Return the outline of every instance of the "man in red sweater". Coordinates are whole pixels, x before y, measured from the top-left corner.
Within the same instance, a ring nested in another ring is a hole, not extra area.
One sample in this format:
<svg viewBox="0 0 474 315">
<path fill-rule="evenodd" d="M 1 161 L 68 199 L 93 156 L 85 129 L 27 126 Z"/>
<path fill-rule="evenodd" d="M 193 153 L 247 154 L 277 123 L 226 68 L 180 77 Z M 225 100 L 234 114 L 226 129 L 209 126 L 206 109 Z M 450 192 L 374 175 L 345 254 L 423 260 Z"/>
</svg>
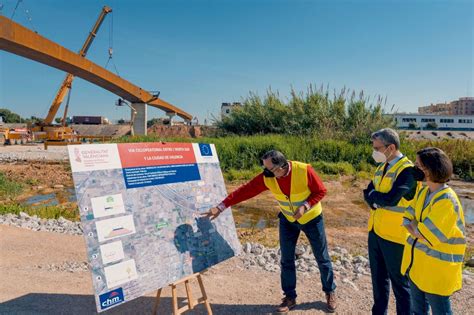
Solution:
<svg viewBox="0 0 474 315">
<path fill-rule="evenodd" d="M 277 313 L 285 313 L 296 306 L 296 283 L 295 250 L 300 231 L 304 232 L 309 240 L 320 271 L 322 288 L 326 295 L 327 305 L 327 311 L 334 312 L 336 308 L 335 286 L 332 265 L 328 252 L 322 212 L 321 201 L 326 193 L 326 189 L 318 176 L 309 164 L 293 161 L 288 161 L 281 152 L 273 150 L 268 152 L 261 158 L 264 169 L 262 173 L 227 196 L 221 203 L 204 214 L 212 220 L 219 216 L 219 214 L 227 208 L 258 195 L 263 191 L 270 190 L 278 202 L 280 207 L 279 220 L 279 235 L 281 251 L 281 285 L 285 296 L 277 309 Z"/>
</svg>

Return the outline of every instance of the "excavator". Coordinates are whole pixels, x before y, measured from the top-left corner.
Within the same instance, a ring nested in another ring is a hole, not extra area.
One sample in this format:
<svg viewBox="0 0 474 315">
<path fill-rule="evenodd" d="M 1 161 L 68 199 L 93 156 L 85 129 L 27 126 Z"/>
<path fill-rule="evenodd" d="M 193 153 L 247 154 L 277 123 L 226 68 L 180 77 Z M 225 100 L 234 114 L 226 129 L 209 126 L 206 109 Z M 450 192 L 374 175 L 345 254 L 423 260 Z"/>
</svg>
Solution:
<svg viewBox="0 0 474 315">
<path fill-rule="evenodd" d="M 74 137 L 74 131 L 66 125 L 66 120 L 71 88 L 74 77 L 72 74 L 67 74 L 58 91 L 49 109 L 49 111 L 45 119 L 31 128 L 34 141 L 40 140 L 49 141 L 72 141 Z M 95 24 L 89 34 L 81 49 L 78 53 L 80 56 L 85 57 L 103 21 L 108 13 L 112 12 L 111 8 L 107 6 L 104 6 Z M 52 124 L 56 115 L 67 93 L 68 93 L 68 98 L 60 126 Z"/>
</svg>

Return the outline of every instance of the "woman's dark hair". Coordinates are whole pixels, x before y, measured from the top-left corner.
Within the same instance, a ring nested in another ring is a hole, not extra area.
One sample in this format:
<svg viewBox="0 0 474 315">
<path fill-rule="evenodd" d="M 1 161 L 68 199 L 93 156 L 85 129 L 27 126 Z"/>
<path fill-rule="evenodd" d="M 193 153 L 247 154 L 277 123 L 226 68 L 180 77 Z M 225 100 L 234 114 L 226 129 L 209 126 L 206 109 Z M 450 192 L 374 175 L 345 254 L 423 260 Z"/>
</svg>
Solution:
<svg viewBox="0 0 474 315">
<path fill-rule="evenodd" d="M 266 152 L 261 158 L 261 163 L 263 166 L 263 160 L 265 160 L 271 158 L 271 161 L 273 165 L 282 167 L 286 165 L 288 163 L 286 157 L 280 151 L 274 150 L 273 150 Z"/>
<path fill-rule="evenodd" d="M 436 183 L 444 183 L 448 182 L 453 172 L 453 168 L 452 163 L 448 156 L 441 149 L 434 147 L 428 147 L 418 151 L 417 154 L 423 166 L 429 174 L 429 180 Z"/>
</svg>

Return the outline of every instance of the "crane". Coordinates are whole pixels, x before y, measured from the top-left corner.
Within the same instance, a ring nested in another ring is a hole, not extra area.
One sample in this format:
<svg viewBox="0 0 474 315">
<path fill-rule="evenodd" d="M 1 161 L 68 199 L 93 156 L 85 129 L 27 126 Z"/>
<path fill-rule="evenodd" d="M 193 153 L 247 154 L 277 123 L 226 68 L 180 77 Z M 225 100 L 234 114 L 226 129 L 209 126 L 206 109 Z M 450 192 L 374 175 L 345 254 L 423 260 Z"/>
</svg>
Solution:
<svg viewBox="0 0 474 315">
<path fill-rule="evenodd" d="M 56 95 L 49 109 L 47 116 L 43 121 L 33 128 L 33 133 L 37 139 L 50 140 L 58 141 L 72 139 L 73 133 L 72 129 L 65 126 L 65 120 L 67 113 L 67 103 L 63 117 L 62 126 L 57 126 L 53 125 L 54 119 L 67 93 L 70 92 L 74 75 L 68 73 L 60 86 Z M 85 57 L 103 21 L 108 13 L 112 12 L 111 8 L 107 6 L 104 6 L 95 24 L 89 34 L 81 49 L 78 53 L 80 56 Z"/>
</svg>

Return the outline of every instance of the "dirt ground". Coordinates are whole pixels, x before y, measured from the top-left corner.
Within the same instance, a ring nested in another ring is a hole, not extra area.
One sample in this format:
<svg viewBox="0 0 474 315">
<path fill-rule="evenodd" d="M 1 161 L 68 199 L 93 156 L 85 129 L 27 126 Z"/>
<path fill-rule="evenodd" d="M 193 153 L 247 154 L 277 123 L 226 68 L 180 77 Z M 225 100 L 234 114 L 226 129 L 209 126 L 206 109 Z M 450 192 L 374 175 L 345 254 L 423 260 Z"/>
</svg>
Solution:
<svg viewBox="0 0 474 315">
<path fill-rule="evenodd" d="M 0 284 L 0 314 L 95 314 L 95 308 L 90 271 L 64 272 L 48 270 L 47 265 L 74 261 L 81 262 L 86 261 L 86 249 L 83 237 L 47 232 L 35 232 L 14 227 L 0 225 L 0 272 L 2 280 Z M 203 278 L 214 314 L 268 314 L 273 312 L 275 304 L 279 303 L 281 296 L 279 284 L 279 274 L 258 270 L 245 270 L 239 258 L 233 258 L 205 272 Z M 366 276 L 354 281 L 356 288 L 341 281 L 340 277 L 336 276 L 339 305 L 337 314 L 368 314 L 372 303 L 370 278 Z M 319 279 L 312 276 L 298 274 L 298 307 L 290 314 L 324 314 L 324 297 Z M 152 313 L 155 291 L 150 294 L 109 310 L 104 314 L 137 314 Z M 452 301 L 455 314 L 469 314 L 470 307 L 474 306 L 474 284 L 464 283 L 464 288 L 453 296 Z M 158 314 L 171 314 L 171 289 L 164 288 Z M 205 309 L 201 304 L 190 314 L 205 314 Z M 199 297 L 197 283 L 192 283 L 194 297 Z M 389 313 L 394 314 L 394 305 L 392 296 Z M 184 290 L 179 290 L 179 297 L 185 297 Z"/>
<path fill-rule="evenodd" d="M 333 245 L 333 239 L 340 243 L 344 243 L 346 248 L 352 253 L 366 253 L 366 224 L 368 217 L 368 209 L 361 198 L 361 192 L 366 182 L 354 181 L 349 177 L 338 180 L 330 180 L 324 182 L 328 192 L 324 199 L 323 208 L 329 242 Z M 259 196 L 234 207 L 233 212 L 236 223 L 239 227 L 239 235 L 242 241 L 258 242 L 268 246 L 277 246 L 278 242 L 277 231 L 277 221 L 278 207 L 273 197 L 268 191 Z M 51 193 L 56 185 L 62 185 L 66 187 L 73 187 L 72 179 L 69 164 L 64 162 L 42 161 L 29 161 L 4 164 L 0 164 L 0 169 L 9 179 L 28 183 L 27 188 L 23 194 L 17 197 L 19 201 L 37 193 Z M 242 183 L 229 183 L 226 191 L 231 192 Z M 306 242 L 303 236 L 302 243 Z"/>
<path fill-rule="evenodd" d="M 48 271 L 47 265 L 87 261 L 84 237 L 45 232 L 38 232 L 0 225 L 0 314 L 90 314 L 95 312 L 95 308 L 90 271 L 73 272 Z M 239 258 L 234 258 L 209 270 L 204 276 L 206 287 L 215 314 L 270 314 L 281 297 L 279 275 L 261 270 L 245 270 Z M 367 254 L 367 239 L 366 224 L 369 211 L 362 200 L 361 189 L 366 185 L 366 181 L 357 181 L 348 177 L 337 180 L 324 180 L 328 193 L 323 202 L 323 210 L 330 249 L 337 245 L 348 249 L 351 254 Z M 278 246 L 276 223 L 277 205 L 269 192 L 232 208 L 241 242 L 249 241 L 262 243 L 267 246 Z M 72 181 L 68 164 L 48 161 L 30 162 L 0 164 L 0 172 L 4 172 L 9 178 L 29 183 L 31 189 L 26 195 L 41 189 L 52 190 L 56 184 L 72 188 Z M 357 290 L 338 278 L 339 314 L 369 314 L 372 301 L 370 278 L 364 275 L 362 279 L 354 280 Z M 299 294 L 299 307 L 291 313 L 315 314 L 324 313 L 324 296 L 320 289 L 320 281 L 312 276 L 299 276 L 298 282 Z M 154 303 L 153 292 L 107 312 L 111 314 L 138 314 L 151 312 Z M 468 314 L 470 308 L 474 307 L 474 276 L 470 283 L 464 283 L 464 289 L 453 296 L 453 306 L 456 314 Z M 171 314 L 171 292 L 167 287 L 160 308 L 160 314 Z M 469 225 L 467 231 L 469 248 L 472 253 L 474 225 Z M 226 185 L 229 192 L 238 187 L 238 182 Z M 394 304 L 392 299 L 389 313 L 394 315 Z M 206 313 L 200 305 L 196 313 Z M 303 236 L 300 241 L 306 243 Z M 185 296 L 182 290 L 179 296 Z"/>
<path fill-rule="evenodd" d="M 323 200 L 323 212 L 329 245 L 343 245 L 351 254 L 367 254 L 367 235 L 366 226 L 369 214 L 368 208 L 363 201 L 361 192 L 368 182 L 364 180 L 357 180 L 349 176 L 336 179 L 323 180 L 327 190 L 327 194 Z M 238 229 L 239 236 L 242 242 L 258 242 L 271 247 L 278 246 L 277 215 L 279 210 L 276 202 L 269 192 L 264 192 L 263 194 L 233 207 L 233 213 Z M 66 187 L 73 187 L 72 179 L 69 164 L 65 162 L 41 161 L 29 161 L 4 164 L 0 164 L 0 171 L 12 180 L 29 183 L 24 195 L 18 196 L 17 200 L 23 200 L 27 197 L 37 193 L 50 193 L 61 189 L 55 189 L 54 185 L 62 185 Z M 452 181 L 453 187 L 462 187 L 464 191 L 469 191 L 470 187 L 474 188 L 474 184 L 456 181 Z M 470 224 L 468 236 L 469 252 L 473 251 L 474 238 L 473 234 L 474 226 Z M 242 182 L 235 182 L 226 184 L 228 193 L 235 190 Z M 474 199 L 474 189 L 472 189 L 467 198 Z M 305 235 L 301 235 L 301 242 L 306 243 Z"/>
</svg>

